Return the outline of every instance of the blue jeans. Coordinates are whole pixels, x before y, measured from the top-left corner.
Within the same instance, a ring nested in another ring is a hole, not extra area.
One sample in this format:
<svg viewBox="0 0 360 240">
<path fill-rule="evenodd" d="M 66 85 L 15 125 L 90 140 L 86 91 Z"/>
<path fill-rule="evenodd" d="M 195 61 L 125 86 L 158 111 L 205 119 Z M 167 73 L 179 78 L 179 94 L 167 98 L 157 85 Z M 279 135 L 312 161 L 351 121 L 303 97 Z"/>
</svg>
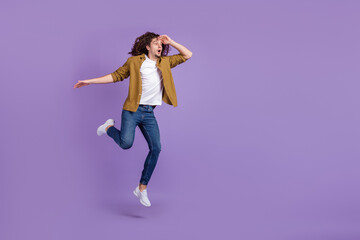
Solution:
<svg viewBox="0 0 360 240">
<path fill-rule="evenodd" d="M 154 107 L 149 105 L 139 105 L 139 106 L 136 112 L 129 111 L 122 109 L 121 130 L 119 130 L 113 126 L 109 127 L 107 131 L 107 135 L 114 139 L 115 142 L 123 149 L 129 149 L 133 145 L 135 134 L 135 129 L 138 125 L 148 144 L 149 152 L 145 161 L 144 166 L 140 180 L 141 184 L 147 185 L 150 179 L 156 165 L 161 149 L 159 128 L 153 110 Z"/>
</svg>

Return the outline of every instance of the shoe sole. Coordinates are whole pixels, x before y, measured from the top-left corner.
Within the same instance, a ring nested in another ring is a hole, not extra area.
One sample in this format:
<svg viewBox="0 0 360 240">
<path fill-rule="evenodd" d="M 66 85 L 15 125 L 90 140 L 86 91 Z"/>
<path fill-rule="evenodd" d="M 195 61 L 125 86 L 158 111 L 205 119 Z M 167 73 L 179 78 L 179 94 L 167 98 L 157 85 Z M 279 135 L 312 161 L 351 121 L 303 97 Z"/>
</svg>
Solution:
<svg viewBox="0 0 360 240">
<path fill-rule="evenodd" d="M 103 132 L 99 132 L 99 130 L 102 126 L 102 125 L 98 127 L 97 131 L 97 135 L 100 136 L 104 134 Z"/>
<path fill-rule="evenodd" d="M 105 133 L 103 132 L 99 132 L 99 129 L 105 125 L 107 124 L 105 123 L 109 120 L 107 120 L 104 124 L 100 125 L 97 130 L 97 135 L 100 136 L 102 135 L 106 133 L 106 131 L 105 129 Z M 116 125 L 115 124 L 115 121 L 114 121 L 112 126 Z"/>
<path fill-rule="evenodd" d="M 133 192 L 133 193 L 140 201 L 140 203 L 146 207 L 150 207 L 152 205 L 148 205 L 142 201 L 136 193 L 135 189 Z"/>
</svg>

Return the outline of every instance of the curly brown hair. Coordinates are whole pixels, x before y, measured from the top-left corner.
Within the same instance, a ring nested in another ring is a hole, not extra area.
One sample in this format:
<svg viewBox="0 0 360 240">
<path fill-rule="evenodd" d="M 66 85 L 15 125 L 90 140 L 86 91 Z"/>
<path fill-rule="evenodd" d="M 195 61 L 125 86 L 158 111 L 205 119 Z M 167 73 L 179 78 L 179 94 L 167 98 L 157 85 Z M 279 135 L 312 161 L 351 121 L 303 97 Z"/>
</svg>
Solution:
<svg viewBox="0 0 360 240">
<path fill-rule="evenodd" d="M 151 32 L 146 32 L 146 33 L 136 38 L 135 42 L 130 52 L 127 53 L 130 54 L 133 56 L 135 56 L 143 54 L 143 53 L 148 54 L 148 50 L 146 48 L 147 45 L 151 46 L 150 45 L 150 44 L 153 38 L 156 38 L 161 35 Z M 167 56 L 169 52 L 170 48 L 170 45 L 168 44 L 162 44 L 162 49 L 161 56 Z"/>
</svg>

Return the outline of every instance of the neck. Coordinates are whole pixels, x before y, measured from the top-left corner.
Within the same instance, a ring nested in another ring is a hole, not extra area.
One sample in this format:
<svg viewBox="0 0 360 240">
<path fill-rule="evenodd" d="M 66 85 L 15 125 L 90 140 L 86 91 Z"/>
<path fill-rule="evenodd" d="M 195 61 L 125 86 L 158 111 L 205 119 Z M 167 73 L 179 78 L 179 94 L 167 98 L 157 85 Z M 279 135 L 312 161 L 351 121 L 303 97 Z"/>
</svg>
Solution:
<svg viewBox="0 0 360 240">
<path fill-rule="evenodd" d="M 157 61 L 158 57 L 150 54 L 146 55 L 148 56 L 148 58 L 154 61 Z"/>
</svg>

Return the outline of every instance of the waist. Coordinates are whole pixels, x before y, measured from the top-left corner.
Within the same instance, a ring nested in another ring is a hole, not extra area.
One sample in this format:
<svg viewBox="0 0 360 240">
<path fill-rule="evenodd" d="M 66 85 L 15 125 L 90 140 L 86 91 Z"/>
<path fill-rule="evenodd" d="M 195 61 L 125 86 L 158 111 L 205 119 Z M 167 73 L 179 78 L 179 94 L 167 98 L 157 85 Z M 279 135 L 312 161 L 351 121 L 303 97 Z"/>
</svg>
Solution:
<svg viewBox="0 0 360 240">
<path fill-rule="evenodd" d="M 151 105 L 139 104 L 139 106 L 144 107 L 152 107 L 153 109 L 157 106 L 155 105 Z"/>
</svg>

